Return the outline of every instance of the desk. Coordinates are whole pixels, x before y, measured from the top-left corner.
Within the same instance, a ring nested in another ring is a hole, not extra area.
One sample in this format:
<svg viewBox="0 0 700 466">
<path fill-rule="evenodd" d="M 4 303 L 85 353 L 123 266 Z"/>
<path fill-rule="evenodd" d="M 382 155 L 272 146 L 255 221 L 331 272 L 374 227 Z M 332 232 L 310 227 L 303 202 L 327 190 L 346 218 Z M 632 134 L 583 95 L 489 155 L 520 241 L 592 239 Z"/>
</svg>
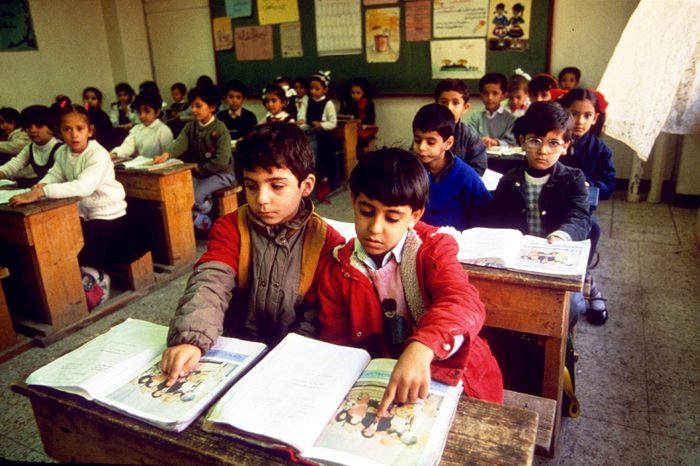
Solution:
<svg viewBox="0 0 700 466">
<path fill-rule="evenodd" d="M 487 149 L 488 164 L 488 168 L 502 174 L 504 174 L 511 169 L 521 164 L 525 159 L 524 152 L 520 149 L 516 147 L 514 148 L 498 148 Z"/>
<path fill-rule="evenodd" d="M 15 208 L 0 204 L 0 262 L 13 272 L 6 280 L 7 301 L 16 321 L 33 333 L 48 334 L 79 320 L 88 314 L 77 256 L 84 245 L 77 205 L 79 198 L 47 199 Z"/>
<path fill-rule="evenodd" d="M 557 412 L 550 453 L 553 454 L 560 422 L 566 345 L 568 331 L 569 293 L 581 291 L 583 285 L 579 280 L 548 277 L 493 268 L 463 265 L 464 269 L 468 272 L 471 283 L 478 289 L 487 311 L 485 325 L 498 328 L 539 335 L 545 337 L 543 387 L 542 397 L 557 400 Z"/>
<path fill-rule="evenodd" d="M 164 431 L 108 410 L 81 398 L 45 387 L 28 386 L 23 383 L 14 383 L 12 390 L 30 399 L 46 453 L 61 462 L 200 465 L 207 464 L 283 465 L 291 462 L 254 446 L 203 431 L 201 427 L 201 417 L 182 433 L 175 433 Z M 530 465 L 533 460 L 537 414 L 529 410 L 498 405 L 462 397 L 441 462 L 442 465 L 484 465 L 489 464 Z"/>
<path fill-rule="evenodd" d="M 156 207 L 157 213 L 148 208 L 150 220 L 155 221 L 153 232 L 153 253 L 155 262 L 172 266 L 176 268 L 190 265 L 195 260 L 196 245 L 191 211 L 194 201 L 194 195 L 191 170 L 197 165 L 185 163 L 155 171 L 129 170 L 115 170 L 116 177 L 124 186 L 127 197 L 133 200 L 139 200 Z M 139 210 L 146 206 L 134 201 L 128 205 Z M 159 241 L 162 237 L 166 241 Z"/>
<path fill-rule="evenodd" d="M 358 119 L 339 119 L 337 127 L 331 131 L 331 135 L 341 141 L 344 155 L 344 162 L 343 166 L 344 170 L 344 180 L 348 178 L 352 170 L 357 163 L 358 128 L 362 121 Z"/>
</svg>

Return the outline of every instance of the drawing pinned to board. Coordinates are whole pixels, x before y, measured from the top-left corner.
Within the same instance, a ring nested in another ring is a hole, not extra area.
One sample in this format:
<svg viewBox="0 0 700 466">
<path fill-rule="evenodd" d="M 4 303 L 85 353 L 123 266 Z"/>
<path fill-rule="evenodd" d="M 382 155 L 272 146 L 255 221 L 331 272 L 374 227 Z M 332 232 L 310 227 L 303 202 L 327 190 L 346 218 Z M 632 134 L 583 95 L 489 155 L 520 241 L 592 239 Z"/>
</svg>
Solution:
<svg viewBox="0 0 700 466">
<path fill-rule="evenodd" d="M 485 74 L 486 50 L 485 39 L 461 39 L 459 40 L 453 40 L 431 41 L 430 45 L 431 51 L 431 66 L 433 79 L 448 79 L 452 78 L 461 79 L 478 79 Z"/>
<path fill-rule="evenodd" d="M 488 0 L 436 0 L 433 5 L 434 31 L 433 36 L 437 38 L 460 37 L 485 37 L 487 29 L 486 26 L 488 14 Z"/>
<path fill-rule="evenodd" d="M 226 16 L 233 18 L 243 18 L 252 16 L 252 0 L 225 0 L 225 6 Z"/>
<path fill-rule="evenodd" d="M 529 35 L 532 0 L 520 0 L 516 2 L 504 2 L 491 0 L 489 8 L 491 16 L 491 26 L 488 37 L 489 50 L 496 51 L 524 51 L 528 49 L 529 45 Z"/>
<path fill-rule="evenodd" d="M 215 51 L 232 50 L 234 42 L 231 19 L 228 17 L 218 17 L 213 19 L 212 25 L 214 40 L 214 47 Z"/>
<path fill-rule="evenodd" d="M 319 56 L 362 54 L 362 26 L 361 5 L 358 0 L 314 0 L 316 28 L 317 52 Z"/>
<path fill-rule="evenodd" d="M 258 10 L 259 22 L 261 25 L 278 24 L 299 21 L 299 12 L 297 0 L 257 0 Z"/>
<path fill-rule="evenodd" d="M 18 51 L 37 50 L 37 42 L 29 7 L 28 0 L 4 0 L 0 2 L 0 51 Z"/>
<path fill-rule="evenodd" d="M 301 36 L 301 22 L 293 22 L 291 23 L 285 23 L 280 25 L 280 33 L 281 53 L 283 58 L 288 58 L 303 57 L 303 50 Z"/>
<path fill-rule="evenodd" d="M 400 31 L 399 27 L 400 13 L 400 8 L 380 8 L 378 9 L 369 9 L 365 11 L 366 39 L 365 49 L 368 63 L 392 63 L 398 61 L 400 50 Z"/>
<path fill-rule="evenodd" d="M 273 47 L 273 37 L 272 26 L 250 26 L 248 27 L 236 27 L 234 33 L 236 59 L 240 61 L 263 60 L 270 60 L 274 58 Z"/>
<path fill-rule="evenodd" d="M 407 42 L 424 41 L 429 41 L 431 38 L 431 4 L 430 0 L 421 0 L 417 1 L 405 2 L 405 33 Z"/>
<path fill-rule="evenodd" d="M 363 5 L 366 6 L 373 6 L 385 4 L 394 4 L 398 3 L 398 0 L 363 0 Z"/>
</svg>

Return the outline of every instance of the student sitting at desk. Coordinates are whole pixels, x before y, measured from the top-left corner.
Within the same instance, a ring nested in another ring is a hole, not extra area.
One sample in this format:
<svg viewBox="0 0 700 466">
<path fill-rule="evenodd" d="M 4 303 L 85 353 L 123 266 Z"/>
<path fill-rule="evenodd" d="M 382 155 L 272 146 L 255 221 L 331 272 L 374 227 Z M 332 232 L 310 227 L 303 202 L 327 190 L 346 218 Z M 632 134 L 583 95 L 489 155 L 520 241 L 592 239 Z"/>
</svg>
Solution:
<svg viewBox="0 0 700 466">
<path fill-rule="evenodd" d="M 512 131 L 516 117 L 502 107 L 501 102 L 506 98 L 507 80 L 504 74 L 498 73 L 486 73 L 479 81 L 480 97 L 485 107 L 484 111 L 474 115 L 470 118 L 469 125 L 474 128 L 487 148 L 498 146 L 508 147 L 516 144 Z"/>
<path fill-rule="evenodd" d="M 229 108 L 217 113 L 217 118 L 225 124 L 229 131 L 232 141 L 235 141 L 241 138 L 251 129 L 257 124 L 257 119 L 254 113 L 242 107 L 246 99 L 247 89 L 244 83 L 238 80 L 232 80 L 227 83 L 223 90 L 223 97 Z"/>
<path fill-rule="evenodd" d="M 189 91 L 188 97 L 195 120 L 187 123 L 168 151 L 154 157 L 154 164 L 161 163 L 172 157 L 182 157 L 184 161 L 196 163 L 197 167 L 193 171 L 193 179 L 195 198 L 193 209 L 194 226 L 205 233 L 211 227 L 212 221 L 208 215 L 213 205 L 211 194 L 217 190 L 235 185 L 231 147 L 231 141 L 228 130 L 224 124 L 214 116 L 221 98 L 215 87 L 197 87 Z"/>
<path fill-rule="evenodd" d="M 133 127 L 121 145 L 113 149 L 110 156 L 114 158 L 141 156 L 152 158 L 169 149 L 173 141 L 173 134 L 169 127 L 160 120 L 161 110 L 163 101 L 160 95 L 143 91 L 134 100 L 132 105 L 141 123 Z"/>
<path fill-rule="evenodd" d="M 360 154 L 365 151 L 378 132 L 378 128 L 375 124 L 376 117 L 374 103 L 371 97 L 371 89 L 368 81 L 364 78 L 355 78 L 348 82 L 344 98 L 338 116 L 348 118 L 356 118 L 361 121 L 361 125 L 358 131 L 358 150 Z"/>
<path fill-rule="evenodd" d="M 16 179 L 19 188 L 27 188 L 33 186 L 39 180 L 44 177 L 55 161 L 54 155 L 63 142 L 55 138 L 55 115 L 47 106 L 35 105 L 24 109 L 21 114 L 22 125 L 32 142 L 21 150 L 19 154 L 0 167 L 0 179 Z"/>
<path fill-rule="evenodd" d="M 500 370 L 486 342 L 478 336 L 485 319 L 485 309 L 456 256 L 458 247 L 453 237 L 419 221 L 428 199 L 429 183 L 425 170 L 414 155 L 402 149 L 390 148 L 377 151 L 359 161 L 353 170 L 349 180 L 357 237 L 333 251 L 333 260 L 322 271 L 319 283 L 321 339 L 338 344 L 362 347 L 373 357 L 399 358 L 377 412 L 383 416 L 391 402 L 412 402 L 426 397 L 431 378 L 454 386 L 461 380 L 468 396 L 501 403 L 503 399 L 503 388 Z"/>
<path fill-rule="evenodd" d="M 451 226 L 460 231 L 475 226 L 481 213 L 490 201 L 491 197 L 476 171 L 452 153 L 454 121 L 452 113 L 444 106 L 436 104 L 428 104 L 419 110 L 413 120 L 413 151 L 426 169 L 429 179 L 429 197 L 422 221 L 435 226 Z"/>
<path fill-rule="evenodd" d="M 20 114 L 16 109 L 9 107 L 0 108 L 0 130 L 7 139 L 0 141 L 0 163 L 4 163 L 21 152 L 22 149 L 30 143 L 30 139 L 22 127 L 20 118 Z"/>
<path fill-rule="evenodd" d="M 168 342 L 169 347 L 163 355 L 162 370 L 169 375 L 168 386 L 172 385 L 180 375 L 188 373 L 221 334 L 264 342 L 275 346 L 289 331 L 297 331 L 308 336 L 316 334 L 316 317 L 310 309 L 317 309 L 316 298 L 317 268 L 331 259 L 331 250 L 343 242 L 342 237 L 317 215 L 309 198 L 315 183 L 313 155 L 303 132 L 294 124 L 271 123 L 257 126 L 237 145 L 237 159 L 248 204 L 217 220 L 210 233 L 207 249 L 195 266 L 170 327 Z"/>
</svg>

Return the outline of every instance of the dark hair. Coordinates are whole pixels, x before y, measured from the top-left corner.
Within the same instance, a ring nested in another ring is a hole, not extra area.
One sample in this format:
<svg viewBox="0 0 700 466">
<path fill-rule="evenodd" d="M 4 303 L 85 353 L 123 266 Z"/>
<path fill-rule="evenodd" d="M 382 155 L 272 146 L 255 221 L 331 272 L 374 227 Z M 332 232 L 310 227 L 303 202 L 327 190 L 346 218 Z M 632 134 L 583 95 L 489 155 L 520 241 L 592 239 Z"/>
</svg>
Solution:
<svg viewBox="0 0 700 466">
<path fill-rule="evenodd" d="M 207 75 L 202 75 L 197 78 L 196 83 L 196 87 L 209 86 L 215 86 L 214 82 L 213 82 L 212 78 Z"/>
<path fill-rule="evenodd" d="M 194 102 L 195 99 L 199 97 L 203 101 L 209 106 L 214 106 L 218 108 L 221 101 L 219 93 L 214 86 L 198 86 L 191 89 L 188 93 L 188 98 L 189 102 Z"/>
<path fill-rule="evenodd" d="M 266 94 L 270 93 L 276 95 L 281 101 L 285 102 L 288 100 L 286 94 L 283 88 L 277 84 L 272 83 L 268 85 L 263 89 L 263 93 L 262 98 L 264 101 Z"/>
<path fill-rule="evenodd" d="M 226 83 L 222 90 L 225 97 L 230 91 L 240 92 L 246 98 L 247 92 L 247 88 L 245 84 L 239 80 L 233 80 Z"/>
<path fill-rule="evenodd" d="M 115 86 L 115 94 L 117 94 L 121 92 L 125 92 L 127 93 L 133 98 L 135 94 L 134 90 L 128 83 L 124 82 L 120 83 Z"/>
<path fill-rule="evenodd" d="M 347 84 L 346 87 L 346 98 L 350 100 L 350 93 L 353 86 L 361 87 L 365 98 L 371 99 L 373 95 L 373 91 L 371 86 L 369 82 L 366 78 L 362 77 L 352 78 Z"/>
<path fill-rule="evenodd" d="M 180 82 L 175 82 L 170 88 L 171 92 L 172 91 L 177 89 L 180 93 L 184 95 L 187 93 L 187 89 L 185 85 L 184 84 Z"/>
<path fill-rule="evenodd" d="M 529 86 L 529 93 L 534 94 L 541 92 L 548 91 L 557 87 L 557 83 L 551 75 L 545 74 L 541 74 L 536 76 L 530 81 Z"/>
<path fill-rule="evenodd" d="M 274 81 L 275 84 L 281 85 L 283 82 L 288 84 L 291 86 L 293 83 L 291 77 L 284 75 L 282 76 L 278 76 Z"/>
<path fill-rule="evenodd" d="M 91 87 L 86 87 L 83 91 L 82 95 L 85 99 L 85 95 L 89 92 L 93 92 L 96 96 L 97 97 L 100 104 L 103 100 L 103 95 L 101 91 L 98 88 L 90 86 Z"/>
<path fill-rule="evenodd" d="M 428 199 L 429 185 L 428 177 L 425 169 L 416 156 L 406 150 L 398 148 L 382 148 L 360 159 L 350 175 L 349 181 L 350 191 L 355 198 L 362 194 L 387 206 L 398 206 L 409 205 L 413 211 L 424 208 Z"/>
<path fill-rule="evenodd" d="M 522 90 L 527 93 L 529 88 L 530 81 L 524 76 L 517 74 L 513 74 L 508 80 L 507 90 L 510 94 L 510 92 L 514 92 L 518 90 Z"/>
<path fill-rule="evenodd" d="M 512 6 L 512 12 L 517 12 L 521 13 L 524 11 L 525 7 L 525 6 L 520 3 L 517 3 Z"/>
<path fill-rule="evenodd" d="M 89 112 L 84 106 L 75 104 L 71 104 L 63 108 L 59 111 L 58 120 L 59 125 L 63 118 L 67 115 L 73 113 L 77 113 L 84 117 L 89 126 L 92 123 Z"/>
<path fill-rule="evenodd" d="M 412 124 L 413 131 L 418 130 L 425 132 L 435 131 L 440 134 L 444 141 L 454 134 L 455 122 L 453 114 L 447 106 L 436 104 L 427 104 L 419 109 L 414 118 Z"/>
<path fill-rule="evenodd" d="M 448 91 L 455 91 L 461 94 L 465 102 L 469 102 L 470 94 L 467 85 L 464 81 L 457 79 L 446 79 L 441 81 L 437 84 L 435 90 L 434 97 L 436 103 L 439 99 L 441 93 Z"/>
<path fill-rule="evenodd" d="M 242 170 L 253 172 L 257 168 L 268 170 L 275 168 L 285 168 L 291 171 L 300 183 L 315 172 L 314 156 L 304 132 L 294 123 L 273 122 L 258 125 L 248 132 L 242 140 L 236 146 L 236 157 L 237 177 L 242 184 Z"/>
<path fill-rule="evenodd" d="M 55 114 L 49 107 L 42 105 L 31 105 L 22 110 L 20 117 L 23 129 L 27 129 L 34 124 L 38 127 L 44 126 L 48 127 L 51 132 L 55 134 L 56 132 L 56 119 Z"/>
<path fill-rule="evenodd" d="M 0 116 L 5 122 L 9 122 L 14 123 L 18 127 L 22 127 L 22 123 L 19 111 L 14 108 L 10 107 L 4 107 L 0 109 Z"/>
<path fill-rule="evenodd" d="M 576 67 L 565 67 L 559 72 L 558 77 L 558 78 L 561 82 L 561 80 L 565 74 L 573 74 L 575 77 L 577 82 L 580 81 L 581 75 L 581 70 Z"/>
<path fill-rule="evenodd" d="M 550 101 L 532 103 L 524 115 L 516 120 L 513 130 L 515 137 L 519 138 L 528 134 L 534 134 L 540 137 L 544 136 L 551 131 L 564 131 L 563 140 L 570 141 L 573 121 L 570 115 L 559 103 Z"/>
<path fill-rule="evenodd" d="M 313 73 L 311 77 L 309 79 L 309 83 L 316 81 L 322 84 L 323 88 L 327 89 L 330 83 L 330 79 L 329 75 L 325 74 L 324 72 L 318 71 Z"/>
<path fill-rule="evenodd" d="M 152 93 L 160 95 L 160 92 L 156 82 L 151 80 L 147 81 L 145 81 L 140 84 L 139 89 L 139 94 L 145 92 Z"/>
<path fill-rule="evenodd" d="M 479 91 L 483 93 L 484 86 L 487 84 L 498 84 L 502 92 L 505 93 L 507 89 L 507 79 L 505 75 L 501 73 L 486 73 L 479 81 Z"/>
<path fill-rule="evenodd" d="M 605 113 L 602 112 L 595 92 L 589 89 L 580 88 L 576 88 L 568 91 L 563 97 L 558 100 L 561 106 L 567 109 L 576 101 L 583 100 L 587 100 L 591 102 L 595 110 L 598 114 L 596 124 L 592 126 L 590 130 L 593 135 L 600 136 L 605 122 Z"/>
<path fill-rule="evenodd" d="M 307 79 L 303 77 L 298 77 L 296 78 L 295 78 L 292 84 L 294 85 L 298 83 L 305 89 L 308 90 L 308 88 L 309 84 Z"/>
<path fill-rule="evenodd" d="M 149 107 L 153 109 L 157 112 L 161 110 L 163 102 L 162 97 L 158 94 L 150 92 L 141 92 L 135 98 L 131 105 L 132 109 L 137 112 L 139 111 L 140 107 L 144 106 Z"/>
</svg>

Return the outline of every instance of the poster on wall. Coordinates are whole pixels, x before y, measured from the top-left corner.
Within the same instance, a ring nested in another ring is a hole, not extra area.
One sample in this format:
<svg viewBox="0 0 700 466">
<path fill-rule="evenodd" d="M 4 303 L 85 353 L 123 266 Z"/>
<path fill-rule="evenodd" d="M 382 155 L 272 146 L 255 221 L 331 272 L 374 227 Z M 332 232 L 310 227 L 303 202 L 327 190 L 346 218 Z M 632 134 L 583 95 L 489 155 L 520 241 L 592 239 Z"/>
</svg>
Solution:
<svg viewBox="0 0 700 466">
<path fill-rule="evenodd" d="M 297 0 L 258 0 L 257 4 L 258 8 L 259 23 L 262 25 L 276 24 L 299 21 L 299 13 Z"/>
<path fill-rule="evenodd" d="M 233 48 L 233 33 L 231 19 L 228 17 L 218 17 L 213 19 L 212 25 L 214 40 L 214 47 L 215 51 L 229 50 Z"/>
<path fill-rule="evenodd" d="M 365 34 L 366 42 L 365 46 L 367 61 L 369 63 L 392 63 L 398 61 L 400 50 L 400 8 L 380 8 L 378 9 L 368 9 L 365 13 Z"/>
<path fill-rule="evenodd" d="M 479 79 L 485 74 L 486 52 L 486 44 L 484 38 L 480 39 L 469 39 L 449 40 L 431 41 L 430 45 L 431 53 L 431 67 L 433 79 Z"/>
<path fill-rule="evenodd" d="M 252 0 L 225 0 L 225 6 L 226 16 L 233 18 L 243 18 L 252 16 Z"/>
<path fill-rule="evenodd" d="M 28 0 L 2 0 L 0 3 L 0 51 L 17 51 L 38 50 L 37 43 L 32 20 L 29 8 Z"/>
<path fill-rule="evenodd" d="M 301 35 L 301 22 L 293 22 L 291 23 L 285 23 L 280 25 L 280 33 L 281 53 L 283 58 L 295 58 L 303 56 L 303 51 Z"/>
<path fill-rule="evenodd" d="M 486 26 L 488 14 L 488 0 L 435 0 L 433 6 L 434 27 L 433 36 L 437 38 L 460 37 L 485 37 L 487 29 Z"/>
<path fill-rule="evenodd" d="M 489 18 L 488 49 L 494 51 L 524 51 L 528 49 L 529 45 L 530 17 L 532 4 L 531 0 L 508 1 L 507 2 L 490 0 L 489 8 Z"/>
<path fill-rule="evenodd" d="M 272 26 L 267 26 L 258 26 L 236 27 L 234 31 L 234 35 L 236 59 L 240 61 L 261 60 L 274 59 L 273 46 L 273 33 Z"/>
<path fill-rule="evenodd" d="M 407 42 L 422 41 L 427 41 L 431 39 L 431 4 L 430 0 L 420 0 L 405 2 L 405 33 Z"/>
<path fill-rule="evenodd" d="M 316 30 L 317 52 L 319 56 L 360 54 L 362 50 L 362 27 L 361 4 L 360 0 L 314 0 Z"/>
</svg>

